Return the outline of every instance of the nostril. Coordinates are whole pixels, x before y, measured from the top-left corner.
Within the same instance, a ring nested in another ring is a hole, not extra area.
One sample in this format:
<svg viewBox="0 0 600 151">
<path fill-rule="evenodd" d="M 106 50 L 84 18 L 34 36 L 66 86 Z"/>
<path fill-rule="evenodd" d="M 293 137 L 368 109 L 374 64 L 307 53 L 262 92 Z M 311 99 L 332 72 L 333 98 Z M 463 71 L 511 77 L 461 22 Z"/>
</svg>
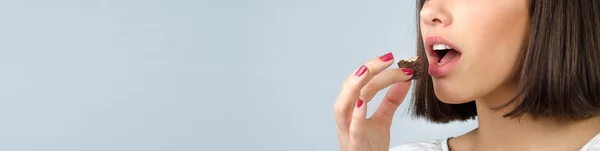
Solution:
<svg viewBox="0 0 600 151">
<path fill-rule="evenodd" d="M 434 23 L 442 23 L 442 21 L 436 18 L 431 21 Z"/>
</svg>

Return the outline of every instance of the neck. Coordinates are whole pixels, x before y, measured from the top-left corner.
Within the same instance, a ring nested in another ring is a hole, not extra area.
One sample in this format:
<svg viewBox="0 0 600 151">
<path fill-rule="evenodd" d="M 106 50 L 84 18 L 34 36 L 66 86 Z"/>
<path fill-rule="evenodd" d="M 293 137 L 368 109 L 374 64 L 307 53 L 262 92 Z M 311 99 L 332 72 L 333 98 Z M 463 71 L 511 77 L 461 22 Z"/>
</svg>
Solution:
<svg viewBox="0 0 600 151">
<path fill-rule="evenodd" d="M 493 150 L 497 149 L 502 150 L 577 150 L 588 142 L 592 138 L 600 132 L 600 117 L 598 117 L 583 121 L 571 122 L 560 122 L 549 119 L 541 119 L 535 120 L 528 115 L 524 115 L 519 118 L 510 119 L 502 116 L 511 110 L 511 106 L 497 110 L 491 109 L 502 105 L 514 96 L 514 89 L 505 89 L 480 99 L 476 100 L 478 117 L 478 122 L 479 128 L 473 131 L 472 133 L 476 141 L 474 148 L 477 150 Z M 551 145 L 553 148 L 546 148 Z"/>
</svg>

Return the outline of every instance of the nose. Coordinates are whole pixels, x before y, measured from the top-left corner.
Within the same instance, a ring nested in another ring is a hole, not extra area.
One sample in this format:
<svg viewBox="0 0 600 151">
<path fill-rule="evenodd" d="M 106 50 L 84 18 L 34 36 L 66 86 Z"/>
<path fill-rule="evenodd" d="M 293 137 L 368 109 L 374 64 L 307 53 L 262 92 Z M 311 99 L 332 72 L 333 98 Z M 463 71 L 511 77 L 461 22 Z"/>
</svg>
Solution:
<svg viewBox="0 0 600 151">
<path fill-rule="evenodd" d="M 423 6 L 420 12 L 420 17 L 421 23 L 428 27 L 434 27 L 439 26 L 443 27 L 447 26 L 451 24 L 452 20 L 451 16 L 449 12 L 446 4 L 447 0 L 428 0 Z"/>
</svg>

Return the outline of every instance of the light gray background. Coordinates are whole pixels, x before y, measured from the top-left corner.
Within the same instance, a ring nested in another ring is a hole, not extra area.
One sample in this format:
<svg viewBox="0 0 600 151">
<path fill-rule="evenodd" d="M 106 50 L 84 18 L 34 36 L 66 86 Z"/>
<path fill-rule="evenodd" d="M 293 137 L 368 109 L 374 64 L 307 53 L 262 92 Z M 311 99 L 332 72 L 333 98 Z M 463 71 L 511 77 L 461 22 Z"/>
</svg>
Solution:
<svg viewBox="0 0 600 151">
<path fill-rule="evenodd" d="M 415 54 L 414 2 L 410 0 L 278 0 L 98 0 L 94 1 L 74 0 L 1 0 L 0 8 L 0 150 L 13 151 L 278 151 L 339 150 L 333 117 L 333 104 L 343 78 L 365 61 L 391 51 L 399 58 L 407 58 Z M 404 106 L 399 109 L 392 130 L 392 145 L 415 141 L 443 138 L 458 135 L 475 127 L 474 122 L 443 125 L 432 125 L 420 120 L 412 120 L 404 113 Z M 369 107 L 371 114 L 381 98 L 382 92 Z"/>
</svg>

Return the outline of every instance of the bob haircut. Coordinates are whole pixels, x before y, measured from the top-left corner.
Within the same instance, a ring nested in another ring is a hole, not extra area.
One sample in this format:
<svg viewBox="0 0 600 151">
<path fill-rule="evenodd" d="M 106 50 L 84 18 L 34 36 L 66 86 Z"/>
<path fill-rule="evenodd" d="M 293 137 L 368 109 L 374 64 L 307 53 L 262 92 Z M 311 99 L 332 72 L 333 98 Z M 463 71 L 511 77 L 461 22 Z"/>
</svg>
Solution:
<svg viewBox="0 0 600 151">
<path fill-rule="evenodd" d="M 512 110 L 503 117 L 515 118 L 526 114 L 534 119 L 551 118 L 561 121 L 576 121 L 590 118 L 599 115 L 600 111 L 600 0 L 528 0 L 529 13 L 528 38 L 523 47 L 516 67 L 513 81 L 518 83 L 518 92 L 515 97 L 506 104 L 495 109 L 503 108 L 510 105 Z M 436 96 L 433 90 L 432 77 L 427 74 L 421 74 L 414 84 L 411 111 L 414 117 L 423 118 L 435 123 L 448 123 L 454 121 L 465 121 L 476 117 L 477 113 L 474 101 L 462 104 L 447 104 L 440 101 Z M 420 58 L 424 72 L 428 70 L 428 63 L 424 47 L 420 42 L 422 38 L 419 23 L 419 14 L 426 0 L 417 0 L 417 54 Z"/>
</svg>

